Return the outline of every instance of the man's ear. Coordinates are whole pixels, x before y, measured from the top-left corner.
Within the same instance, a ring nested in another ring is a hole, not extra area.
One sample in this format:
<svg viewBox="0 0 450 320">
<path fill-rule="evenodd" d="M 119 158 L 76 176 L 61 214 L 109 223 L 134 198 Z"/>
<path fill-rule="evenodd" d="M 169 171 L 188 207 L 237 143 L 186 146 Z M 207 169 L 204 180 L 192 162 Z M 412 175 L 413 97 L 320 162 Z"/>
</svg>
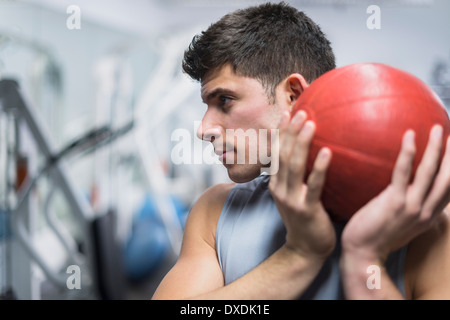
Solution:
<svg viewBox="0 0 450 320">
<path fill-rule="evenodd" d="M 285 101 L 289 104 L 291 109 L 293 107 L 297 100 L 303 92 L 309 85 L 305 79 L 302 75 L 297 73 L 290 74 L 282 83 L 284 84 L 280 88 L 283 92 L 283 96 L 285 97 Z"/>
</svg>

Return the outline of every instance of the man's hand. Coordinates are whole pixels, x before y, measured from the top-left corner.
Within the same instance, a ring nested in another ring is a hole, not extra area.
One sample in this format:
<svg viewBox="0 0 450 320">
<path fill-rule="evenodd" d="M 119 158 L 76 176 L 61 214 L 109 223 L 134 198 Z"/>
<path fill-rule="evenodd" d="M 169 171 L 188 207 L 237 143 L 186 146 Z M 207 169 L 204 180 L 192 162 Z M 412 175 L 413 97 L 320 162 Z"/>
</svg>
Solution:
<svg viewBox="0 0 450 320">
<path fill-rule="evenodd" d="M 304 180 L 309 147 L 313 137 L 315 128 L 314 123 L 306 120 L 306 112 L 298 111 L 291 121 L 289 112 L 283 114 L 279 127 L 279 154 L 271 158 L 279 160 L 278 172 L 270 177 L 269 188 L 285 225 L 287 232 L 285 247 L 295 251 L 303 257 L 313 260 L 323 262 L 335 247 L 336 239 L 334 228 L 328 215 L 324 209 L 320 200 L 327 170 L 331 157 L 331 151 L 325 147 L 320 151 L 315 161 L 313 169 L 305 185 Z"/>
<path fill-rule="evenodd" d="M 428 144 L 415 176 L 414 181 L 410 184 L 411 171 L 415 153 L 414 132 L 408 131 L 404 136 L 402 147 L 393 172 L 391 184 L 378 196 L 357 212 L 350 220 L 344 230 L 342 239 L 345 249 L 352 250 L 361 248 L 374 252 L 383 260 L 391 252 L 406 244 L 412 239 L 429 228 L 439 217 L 450 200 L 450 138 L 447 139 L 447 146 L 445 155 L 439 167 L 439 161 L 442 145 L 442 127 L 436 125 L 431 131 Z"/>
<path fill-rule="evenodd" d="M 354 287 L 350 283 L 357 280 L 362 268 L 366 268 L 370 264 L 376 264 L 382 268 L 389 253 L 396 250 L 410 242 L 415 237 L 427 230 L 442 218 L 442 212 L 450 200 L 450 136 L 447 139 L 445 156 L 440 164 L 439 160 L 443 145 L 442 126 L 434 126 L 431 131 L 428 144 L 412 183 L 410 183 L 411 172 L 416 151 L 413 131 L 407 131 L 403 137 L 402 146 L 394 168 L 390 185 L 380 194 L 357 212 L 346 225 L 342 237 L 342 245 L 341 268 L 348 297 L 357 292 L 354 296 L 365 298 L 361 291 L 353 291 Z M 385 297 L 392 297 L 389 292 L 385 292 Z"/>
</svg>

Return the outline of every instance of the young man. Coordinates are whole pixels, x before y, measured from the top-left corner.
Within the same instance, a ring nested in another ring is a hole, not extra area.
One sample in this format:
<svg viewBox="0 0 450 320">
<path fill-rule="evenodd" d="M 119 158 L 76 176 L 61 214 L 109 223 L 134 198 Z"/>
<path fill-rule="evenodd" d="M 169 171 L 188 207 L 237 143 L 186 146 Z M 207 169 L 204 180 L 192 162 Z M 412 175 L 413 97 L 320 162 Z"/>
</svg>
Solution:
<svg viewBox="0 0 450 320">
<path fill-rule="evenodd" d="M 450 202 L 450 138 L 442 136 L 442 128 L 436 126 L 431 131 L 427 149 L 413 183 L 408 182 L 415 152 L 414 132 L 406 132 L 392 176 L 392 183 L 378 196 L 361 209 L 343 226 L 332 223 L 320 200 L 327 168 L 333 156 L 328 148 L 323 148 L 316 158 L 312 172 L 304 184 L 305 166 L 310 143 L 316 126 L 301 111 L 291 118 L 290 111 L 297 99 L 313 80 L 336 66 L 329 42 L 316 24 L 301 12 L 284 4 L 267 4 L 228 14 L 194 39 L 185 54 L 183 70 L 201 83 L 201 95 L 208 107 L 198 133 L 199 137 L 211 142 L 235 184 L 216 185 L 207 190 L 192 208 L 188 218 L 179 259 L 163 280 L 154 295 L 155 299 L 450 299 L 450 223 L 444 208 Z M 229 134 L 249 130 L 279 129 L 279 148 L 272 149 L 268 139 L 242 145 L 237 143 L 238 135 Z M 270 175 L 260 175 L 266 163 L 248 160 L 261 148 L 265 149 L 279 165 Z M 439 154 L 444 146 L 446 140 L 446 154 L 439 164 Z M 373 272 L 379 279 L 370 278 Z M 245 161 L 238 161 L 243 153 Z"/>
</svg>

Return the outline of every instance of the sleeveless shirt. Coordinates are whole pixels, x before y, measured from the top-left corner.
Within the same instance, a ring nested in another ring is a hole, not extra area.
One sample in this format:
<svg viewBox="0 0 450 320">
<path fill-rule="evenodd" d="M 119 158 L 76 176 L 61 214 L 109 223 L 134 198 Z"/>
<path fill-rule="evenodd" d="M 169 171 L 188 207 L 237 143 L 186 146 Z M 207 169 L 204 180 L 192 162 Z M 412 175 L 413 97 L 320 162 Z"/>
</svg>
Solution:
<svg viewBox="0 0 450 320">
<path fill-rule="evenodd" d="M 242 276 L 257 266 L 283 245 L 285 241 L 286 231 L 277 208 L 268 188 L 269 175 L 261 175 L 252 181 L 235 185 L 230 191 L 219 218 L 216 233 L 216 250 L 225 281 L 226 285 Z M 338 241 L 334 250 L 325 262 L 317 276 L 302 295 L 300 299 L 315 300 L 345 300 L 339 269 L 339 262 L 341 247 L 339 241 L 344 225 L 334 224 Z M 404 297 L 405 295 L 403 274 L 407 245 L 390 254 L 386 262 L 386 269 L 392 280 Z"/>
</svg>

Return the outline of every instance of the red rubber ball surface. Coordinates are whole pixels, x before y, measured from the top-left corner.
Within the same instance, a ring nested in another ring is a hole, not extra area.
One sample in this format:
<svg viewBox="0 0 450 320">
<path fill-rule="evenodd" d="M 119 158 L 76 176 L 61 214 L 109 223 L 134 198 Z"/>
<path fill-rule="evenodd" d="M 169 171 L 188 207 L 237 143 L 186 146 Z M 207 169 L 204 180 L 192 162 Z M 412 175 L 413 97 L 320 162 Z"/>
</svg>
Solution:
<svg viewBox="0 0 450 320">
<path fill-rule="evenodd" d="M 316 123 L 316 132 L 310 149 L 307 167 L 307 175 L 311 172 L 314 160 L 321 147 L 328 146 L 333 154 L 322 196 L 322 201 L 333 221 L 339 222 L 348 220 L 354 213 L 389 185 L 394 165 L 400 150 L 402 138 L 407 129 L 414 129 L 416 136 L 415 140 L 417 151 L 414 163 L 412 179 L 425 149 L 431 127 L 435 124 L 441 124 L 444 129 L 443 140 L 450 134 L 450 122 L 447 112 L 438 97 L 426 84 L 416 77 L 404 71 L 387 65 L 376 63 L 359 63 L 331 70 L 315 80 L 300 96 L 292 112 L 303 110 L 307 113 L 309 119 Z"/>
</svg>

